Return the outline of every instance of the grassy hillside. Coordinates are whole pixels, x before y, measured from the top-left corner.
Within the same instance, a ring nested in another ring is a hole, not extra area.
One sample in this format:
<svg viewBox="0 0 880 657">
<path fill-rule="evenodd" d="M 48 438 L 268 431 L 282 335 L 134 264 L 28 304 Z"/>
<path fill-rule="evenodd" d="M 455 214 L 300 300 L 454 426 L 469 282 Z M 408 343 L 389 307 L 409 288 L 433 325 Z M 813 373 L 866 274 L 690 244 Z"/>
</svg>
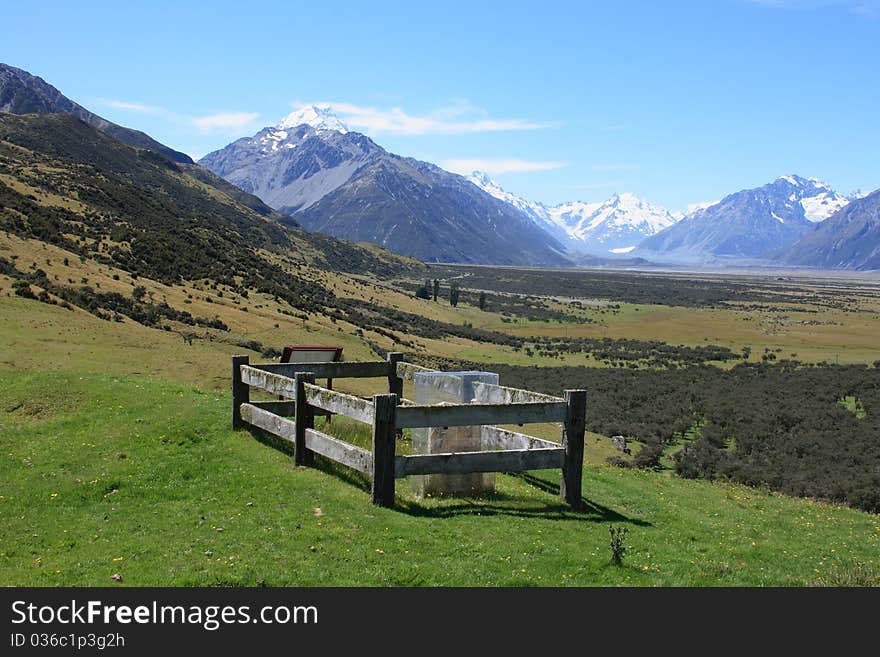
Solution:
<svg viewBox="0 0 880 657">
<path fill-rule="evenodd" d="M 15 297 L 0 297 L 0 369 L 5 383 L 0 393 L 0 529 L 0 581 L 8 585 L 110 585 L 118 572 L 126 585 L 234 584 L 241 585 L 747 585 L 878 584 L 880 524 L 876 515 L 745 487 L 688 480 L 603 465 L 606 445 L 588 439 L 584 514 L 571 513 L 557 498 L 558 472 L 498 477 L 498 492 L 487 500 L 413 500 L 403 479 L 398 484 L 398 510 L 372 508 L 364 482 L 321 462 L 315 470 L 294 467 L 289 457 L 257 441 L 249 433 L 230 431 L 227 381 L 205 378 L 228 367 L 229 345 L 211 343 L 188 345 L 164 331 L 102 321 L 90 315 Z M 609 529 L 611 525 L 628 528 L 623 568 L 610 566 Z"/>
<path fill-rule="evenodd" d="M 401 509 L 392 511 L 370 507 L 365 486 L 322 463 L 318 469 L 295 468 L 288 457 L 228 428 L 228 399 L 224 396 L 142 378 L 68 374 L 62 376 L 12 375 L 2 394 L 3 450 L 2 470 L 0 582 L 24 585 L 107 585 L 115 572 L 129 585 L 799 585 L 850 582 L 877 584 L 880 526 L 876 517 L 818 503 L 798 501 L 743 487 L 706 484 L 592 465 L 585 470 L 587 513 L 573 514 L 555 498 L 558 474 L 546 471 L 525 477 L 500 476 L 496 494 L 491 499 L 414 502 L 400 483 Z M 609 525 L 628 528 L 623 568 L 609 566 Z"/>
</svg>

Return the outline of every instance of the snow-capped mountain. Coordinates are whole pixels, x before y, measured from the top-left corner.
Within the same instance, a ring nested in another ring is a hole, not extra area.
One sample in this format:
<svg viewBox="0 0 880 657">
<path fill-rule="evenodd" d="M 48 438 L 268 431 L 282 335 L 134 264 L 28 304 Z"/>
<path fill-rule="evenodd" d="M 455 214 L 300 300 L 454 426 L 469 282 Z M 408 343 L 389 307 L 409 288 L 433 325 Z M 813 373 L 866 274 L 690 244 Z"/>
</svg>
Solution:
<svg viewBox="0 0 880 657">
<path fill-rule="evenodd" d="M 515 208 L 528 217 L 541 228 L 548 232 L 571 250 L 571 238 L 565 226 L 556 223 L 550 214 L 547 207 L 540 203 L 529 201 L 504 190 L 499 184 L 482 171 L 473 171 L 467 179 L 485 192 Z"/>
<path fill-rule="evenodd" d="M 814 228 L 816 223 L 821 222 L 846 205 L 848 200 L 817 179 L 790 175 L 780 177 L 773 182 L 758 188 L 745 190 L 729 195 L 717 203 L 690 214 L 674 225 L 647 239 L 636 250 L 642 257 L 687 263 L 706 263 L 718 258 L 756 258 L 775 250 L 789 246 Z"/>
<path fill-rule="evenodd" d="M 809 221 L 815 223 L 820 223 L 848 204 L 851 200 L 834 191 L 825 183 L 815 178 L 802 179 L 797 176 L 784 176 L 779 179 L 788 183 L 798 190 L 791 194 L 789 200 L 797 200 L 803 209 L 805 218 Z"/>
<path fill-rule="evenodd" d="M 817 268 L 833 268 L 880 271 L 880 189 L 854 200 L 803 237 L 793 245 L 779 254 L 777 259 L 784 264 Z"/>
<path fill-rule="evenodd" d="M 276 125 L 264 128 L 253 136 L 240 139 L 222 149 L 207 155 L 199 162 L 215 173 L 244 190 L 257 196 L 270 206 L 282 212 L 289 214 L 305 209 L 346 182 L 357 170 L 383 150 L 367 137 L 358 133 L 349 132 L 346 126 L 329 108 L 310 105 L 289 114 Z"/>
<path fill-rule="evenodd" d="M 548 210 L 555 224 L 566 226 L 570 236 L 582 245 L 582 250 L 593 252 L 628 253 L 646 238 L 676 223 L 675 217 L 663 207 L 649 203 L 630 193 L 622 193 L 613 196 L 604 202 L 596 203 L 571 202 L 554 206 Z"/>
<path fill-rule="evenodd" d="M 676 218 L 664 208 L 647 202 L 630 193 L 618 194 L 605 201 L 596 203 L 570 202 L 549 207 L 539 203 L 528 201 L 504 190 L 484 172 L 474 171 L 468 179 L 486 192 L 518 209 L 562 242 L 574 253 L 608 254 L 624 254 L 633 250 L 641 241 L 675 223 Z"/>
<path fill-rule="evenodd" d="M 463 177 L 445 171 L 434 165 L 389 153 L 363 134 L 353 132 L 326 107 L 306 106 L 285 117 L 281 122 L 205 156 L 200 163 L 232 183 L 253 194 L 277 210 L 291 216 L 304 228 L 347 240 L 375 242 L 395 252 L 430 262 L 465 262 L 487 264 L 558 266 L 572 265 L 563 245 L 521 212 L 466 181 Z"/>
<path fill-rule="evenodd" d="M 344 134 L 350 131 L 348 126 L 334 114 L 330 106 L 307 105 L 285 116 L 277 126 L 280 131 L 290 128 L 295 128 L 302 125 L 310 126 L 319 132 L 328 131 L 336 131 Z"/>
</svg>

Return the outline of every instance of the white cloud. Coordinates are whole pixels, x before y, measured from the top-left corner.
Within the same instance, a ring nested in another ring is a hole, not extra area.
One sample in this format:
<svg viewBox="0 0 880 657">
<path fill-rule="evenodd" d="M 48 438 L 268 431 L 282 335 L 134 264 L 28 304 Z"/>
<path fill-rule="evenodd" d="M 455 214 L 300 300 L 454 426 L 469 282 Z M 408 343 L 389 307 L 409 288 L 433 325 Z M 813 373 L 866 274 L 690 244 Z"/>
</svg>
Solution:
<svg viewBox="0 0 880 657">
<path fill-rule="evenodd" d="M 205 132 L 224 131 L 242 129 L 255 123 L 260 113 L 246 112 L 222 112 L 220 113 L 191 118 L 190 121 L 196 127 Z"/>
<path fill-rule="evenodd" d="M 113 99 L 101 100 L 101 103 L 109 107 L 123 110 L 149 114 L 167 114 L 168 112 L 163 108 L 144 104 Z"/>
<path fill-rule="evenodd" d="M 454 159 L 441 162 L 440 166 L 449 171 L 465 175 L 477 170 L 492 174 L 499 174 L 543 171 L 557 169 L 567 166 L 566 162 L 550 161 L 540 162 L 517 159 Z"/>
<path fill-rule="evenodd" d="M 461 100 L 449 106 L 439 108 L 427 114 L 417 115 L 409 114 L 398 106 L 386 109 L 357 105 L 351 103 L 328 101 L 313 104 L 321 106 L 328 106 L 348 125 L 354 130 L 370 134 L 417 135 L 444 135 L 486 132 L 530 130 L 553 127 L 553 124 L 543 123 L 521 119 L 498 119 L 488 117 L 485 111 L 475 107 L 466 101 Z M 295 103 L 299 108 L 304 103 Z"/>
<path fill-rule="evenodd" d="M 204 133 L 229 132 L 255 127 L 256 121 L 261 114 L 254 112 L 245 112 L 231 111 L 199 116 L 192 116 L 178 113 L 159 106 L 155 106 L 137 102 L 124 101 L 116 99 L 102 99 L 100 103 L 106 106 L 121 110 L 154 115 L 177 125 L 194 127 Z"/>
</svg>

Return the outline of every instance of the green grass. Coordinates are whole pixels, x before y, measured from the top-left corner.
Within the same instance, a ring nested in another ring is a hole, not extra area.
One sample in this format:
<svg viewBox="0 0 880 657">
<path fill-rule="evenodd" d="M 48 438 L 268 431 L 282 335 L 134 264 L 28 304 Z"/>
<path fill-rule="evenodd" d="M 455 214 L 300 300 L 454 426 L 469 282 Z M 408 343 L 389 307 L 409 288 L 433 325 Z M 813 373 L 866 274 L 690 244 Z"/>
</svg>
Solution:
<svg viewBox="0 0 880 657">
<path fill-rule="evenodd" d="M 674 471 L 675 465 L 674 456 L 679 452 L 685 448 L 685 446 L 700 437 L 705 421 L 703 418 L 698 418 L 693 424 L 683 435 L 677 435 L 675 440 L 670 444 L 665 447 L 659 461 L 660 465 L 664 468 L 670 471 Z"/>
<path fill-rule="evenodd" d="M 289 457 L 243 432 L 230 431 L 228 395 L 140 377 L 65 372 L 39 373 L 4 370 L 0 399 L 0 585 L 116 585 L 110 575 L 122 574 L 122 585 L 587 585 L 834 585 L 841 581 L 871 584 L 880 572 L 880 517 L 848 509 L 731 485 L 705 483 L 598 465 L 585 468 L 586 513 L 573 513 L 557 499 L 558 472 L 498 476 L 496 493 L 487 499 L 413 499 L 404 480 L 399 480 L 397 509 L 371 507 L 365 481 L 319 459 L 318 468 L 295 468 Z M 609 524 L 628 528 L 623 567 L 610 565 Z"/>
<path fill-rule="evenodd" d="M 849 395 L 839 400 L 839 403 L 859 419 L 865 419 L 867 415 L 863 405 L 857 397 Z"/>
</svg>

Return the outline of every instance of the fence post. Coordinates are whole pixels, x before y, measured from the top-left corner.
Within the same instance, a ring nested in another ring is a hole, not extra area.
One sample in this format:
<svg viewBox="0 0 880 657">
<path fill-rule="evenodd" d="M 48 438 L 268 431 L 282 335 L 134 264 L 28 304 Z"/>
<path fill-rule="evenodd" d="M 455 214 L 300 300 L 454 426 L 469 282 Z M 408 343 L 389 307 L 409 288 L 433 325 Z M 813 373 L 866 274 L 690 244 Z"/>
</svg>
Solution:
<svg viewBox="0 0 880 657">
<path fill-rule="evenodd" d="M 394 506 L 395 491 L 396 417 L 397 395 L 393 394 L 373 395 L 374 416 L 372 434 L 373 470 L 372 493 L 372 504 L 388 507 Z"/>
<path fill-rule="evenodd" d="M 389 352 L 386 357 L 390 367 L 390 371 L 388 377 L 388 393 L 397 395 L 397 403 L 400 404 L 403 397 L 403 386 L 404 382 L 402 378 L 397 375 L 396 367 L 398 362 L 402 361 L 403 357 L 403 353 L 399 352 Z M 396 436 L 400 437 L 404 434 L 401 428 L 396 431 Z"/>
<path fill-rule="evenodd" d="M 567 405 L 567 418 L 563 426 L 562 443 L 564 454 L 560 495 L 573 509 L 578 510 L 582 507 L 582 478 L 586 413 L 586 390 L 566 390 L 564 394 Z"/>
<path fill-rule="evenodd" d="M 388 362 L 390 365 L 390 371 L 388 377 L 388 393 L 398 395 L 398 402 L 403 396 L 403 379 L 398 376 L 396 370 L 396 366 L 398 362 L 402 361 L 403 357 L 403 353 L 399 352 L 389 352 L 386 357 Z"/>
<path fill-rule="evenodd" d="M 310 372 L 297 372 L 294 377 L 296 382 L 295 405 L 295 442 L 294 461 L 296 465 L 312 466 L 314 462 L 314 454 L 305 447 L 305 430 L 314 428 L 314 413 L 312 408 L 306 401 L 304 383 L 314 384 L 315 378 L 314 374 Z"/>
<path fill-rule="evenodd" d="M 248 385 L 244 384 L 241 378 L 240 366 L 249 364 L 249 355 L 234 355 L 232 358 L 232 427 L 234 431 L 244 427 L 245 423 L 242 419 L 240 411 L 240 405 L 244 403 L 249 403 L 250 399 L 250 389 Z"/>
</svg>

